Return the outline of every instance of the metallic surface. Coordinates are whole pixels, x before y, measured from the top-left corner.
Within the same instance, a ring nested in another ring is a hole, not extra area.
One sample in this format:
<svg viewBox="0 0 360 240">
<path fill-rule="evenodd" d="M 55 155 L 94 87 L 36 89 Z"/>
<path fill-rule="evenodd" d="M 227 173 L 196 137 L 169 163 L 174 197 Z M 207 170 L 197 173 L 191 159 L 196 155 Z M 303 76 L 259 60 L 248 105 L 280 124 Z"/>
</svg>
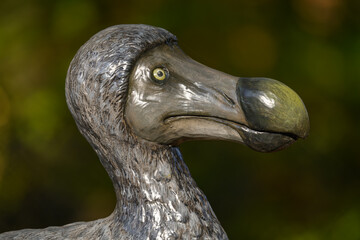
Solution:
<svg viewBox="0 0 360 240">
<path fill-rule="evenodd" d="M 305 138 L 309 129 L 308 114 L 299 96 L 287 86 L 273 79 L 259 78 L 241 78 L 232 76 L 207 67 L 191 59 L 175 44 L 164 44 L 148 51 L 137 61 L 130 77 L 129 94 L 126 106 L 125 118 L 136 135 L 150 141 L 165 144 L 176 145 L 184 141 L 202 139 L 228 140 L 243 143 L 258 151 L 267 152 L 281 149 L 291 144 L 298 138 Z M 168 73 L 168 78 L 160 83 L 152 79 L 151 72 L 159 67 L 166 69 Z"/>
<path fill-rule="evenodd" d="M 303 103 L 298 95 L 292 90 L 282 83 L 276 80 L 261 78 L 243 78 L 238 84 L 237 88 L 239 99 L 238 99 L 244 111 L 249 124 L 249 127 L 259 131 L 286 133 L 303 138 L 307 136 L 309 129 L 309 122 L 307 113 Z"/>
<path fill-rule="evenodd" d="M 28 229 L 1 234 L 0 239 L 227 239 L 227 235 L 221 226 L 203 192 L 198 188 L 181 156 L 180 151 L 176 146 L 183 141 L 201 139 L 219 139 L 240 142 L 260 151 L 271 151 L 280 149 L 295 141 L 299 137 L 305 137 L 309 129 L 307 113 L 299 97 L 286 86 L 273 80 L 258 79 L 250 80 L 231 76 L 209 68 L 196 62 L 184 54 L 177 45 L 175 36 L 163 29 L 142 25 L 119 25 L 101 31 L 81 47 L 69 67 L 66 83 L 66 97 L 69 108 L 80 131 L 94 148 L 113 183 L 117 198 L 117 204 L 114 211 L 109 217 L 89 222 L 79 222 L 60 227 L 51 227 L 44 229 Z M 166 80 L 156 81 L 151 77 L 153 69 L 158 68 L 166 69 L 168 75 Z"/>
</svg>

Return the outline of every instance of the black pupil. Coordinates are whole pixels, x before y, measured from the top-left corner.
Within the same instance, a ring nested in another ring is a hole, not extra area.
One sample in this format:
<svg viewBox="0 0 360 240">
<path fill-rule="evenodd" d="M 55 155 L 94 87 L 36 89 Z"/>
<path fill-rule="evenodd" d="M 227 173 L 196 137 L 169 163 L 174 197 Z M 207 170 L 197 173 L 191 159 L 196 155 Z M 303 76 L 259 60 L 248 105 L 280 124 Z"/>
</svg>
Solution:
<svg viewBox="0 0 360 240">
<path fill-rule="evenodd" d="M 165 74 L 163 72 L 159 70 L 160 71 L 157 71 L 158 78 L 159 77 L 161 77 Z"/>
</svg>

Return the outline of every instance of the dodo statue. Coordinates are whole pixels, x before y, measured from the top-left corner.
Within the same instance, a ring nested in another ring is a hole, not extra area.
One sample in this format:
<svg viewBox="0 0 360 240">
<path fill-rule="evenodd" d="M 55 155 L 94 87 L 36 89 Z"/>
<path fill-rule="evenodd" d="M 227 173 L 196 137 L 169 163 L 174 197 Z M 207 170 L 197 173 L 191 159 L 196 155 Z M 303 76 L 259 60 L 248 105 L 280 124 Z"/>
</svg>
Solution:
<svg viewBox="0 0 360 240">
<path fill-rule="evenodd" d="M 264 78 L 249 78 L 235 77 L 207 67 L 188 57 L 179 47 L 175 36 L 162 28 L 145 25 L 116 25 L 101 31 L 93 36 L 78 50 L 69 67 L 66 79 L 66 101 L 79 130 L 92 146 L 110 177 L 115 188 L 117 203 L 113 213 L 105 218 L 88 222 L 78 222 L 59 227 L 50 227 L 43 229 L 27 229 L 0 234 L 0 239 L 147 239 L 229 239 L 215 215 L 203 192 L 198 188 L 181 156 L 178 145 L 184 141 L 203 139 L 227 140 L 242 143 L 255 150 L 263 152 L 277 151 L 288 146 L 300 138 L 305 138 L 309 131 L 309 120 L 306 108 L 298 95 L 287 86 L 275 80 Z"/>
</svg>

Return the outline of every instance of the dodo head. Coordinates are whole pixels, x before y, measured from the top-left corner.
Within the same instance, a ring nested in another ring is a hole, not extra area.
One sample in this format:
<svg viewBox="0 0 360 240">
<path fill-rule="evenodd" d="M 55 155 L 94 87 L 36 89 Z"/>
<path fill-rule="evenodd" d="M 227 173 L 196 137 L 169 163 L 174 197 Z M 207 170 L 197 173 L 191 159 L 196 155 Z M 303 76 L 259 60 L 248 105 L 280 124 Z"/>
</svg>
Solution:
<svg viewBox="0 0 360 240">
<path fill-rule="evenodd" d="M 95 147 L 105 146 L 109 138 L 124 141 L 135 138 L 158 144 L 175 145 L 187 140 L 202 139 L 217 139 L 241 142 L 258 151 L 268 152 L 284 148 L 296 140 L 307 136 L 309 129 L 308 114 L 302 101 L 296 93 L 285 85 L 275 80 L 263 78 L 243 78 L 235 77 L 207 67 L 191 59 L 179 47 L 175 36 L 163 29 L 145 25 L 118 25 L 106 29 L 96 34 L 80 48 L 69 67 L 66 84 L 66 96 L 68 105 L 80 130 Z"/>
</svg>

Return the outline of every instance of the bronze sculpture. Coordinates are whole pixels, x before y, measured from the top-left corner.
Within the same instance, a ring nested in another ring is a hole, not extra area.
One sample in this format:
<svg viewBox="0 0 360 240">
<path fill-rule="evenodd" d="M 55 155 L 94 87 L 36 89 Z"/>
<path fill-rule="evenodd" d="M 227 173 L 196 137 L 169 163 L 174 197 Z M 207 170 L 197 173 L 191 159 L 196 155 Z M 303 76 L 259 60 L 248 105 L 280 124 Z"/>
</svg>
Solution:
<svg viewBox="0 0 360 240">
<path fill-rule="evenodd" d="M 117 198 L 117 204 L 114 211 L 109 217 L 89 222 L 79 222 L 63 226 L 32 230 L 28 229 L 0 234 L 0 239 L 198 239 L 227 239 L 227 235 L 221 226 L 203 192 L 197 187 L 186 166 L 177 147 L 181 142 L 199 139 L 219 139 L 243 143 L 257 151 L 268 152 L 282 149 L 300 138 L 305 138 L 309 130 L 308 114 L 301 100 L 295 92 L 278 81 L 264 78 L 238 78 L 209 68 L 193 60 L 183 53 L 178 46 L 176 37 L 164 29 L 143 25 L 118 25 L 106 29 L 96 34 L 81 47 L 70 64 L 66 81 L 66 97 L 69 108 L 80 131 L 94 148 L 113 183 Z"/>
</svg>

